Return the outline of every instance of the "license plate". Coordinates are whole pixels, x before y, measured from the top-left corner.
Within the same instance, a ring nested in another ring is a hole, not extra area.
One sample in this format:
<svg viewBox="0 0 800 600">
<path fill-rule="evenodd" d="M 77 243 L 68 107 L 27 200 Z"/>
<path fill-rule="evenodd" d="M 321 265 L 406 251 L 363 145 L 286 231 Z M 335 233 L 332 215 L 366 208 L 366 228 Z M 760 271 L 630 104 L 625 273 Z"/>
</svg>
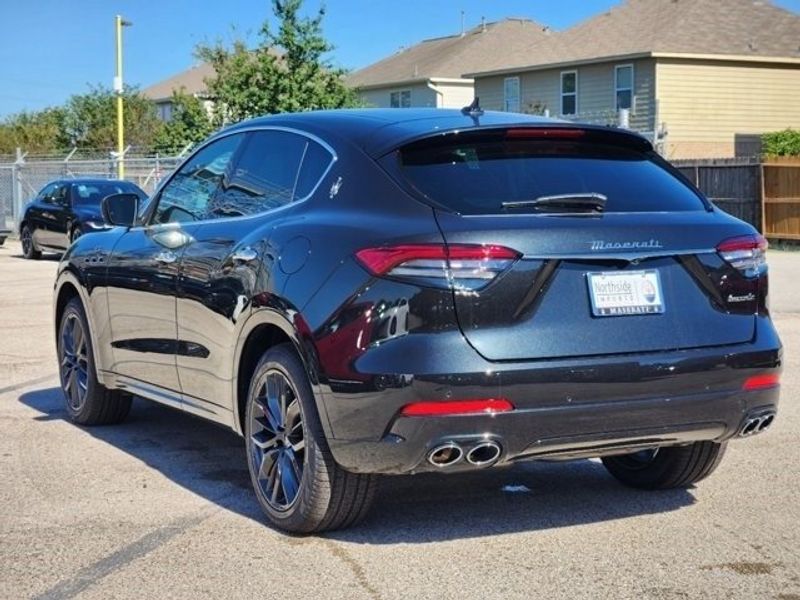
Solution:
<svg viewBox="0 0 800 600">
<path fill-rule="evenodd" d="M 654 270 L 642 270 L 638 271 L 588 273 L 587 276 L 593 315 L 598 317 L 636 315 L 659 314 L 664 312 L 663 297 L 658 272 Z"/>
</svg>

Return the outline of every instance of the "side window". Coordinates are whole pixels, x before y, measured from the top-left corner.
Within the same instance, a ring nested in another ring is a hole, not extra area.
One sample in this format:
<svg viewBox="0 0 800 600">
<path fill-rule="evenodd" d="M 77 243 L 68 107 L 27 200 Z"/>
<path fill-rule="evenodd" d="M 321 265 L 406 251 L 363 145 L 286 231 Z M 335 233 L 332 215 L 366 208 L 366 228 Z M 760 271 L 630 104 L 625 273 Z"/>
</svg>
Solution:
<svg viewBox="0 0 800 600">
<path fill-rule="evenodd" d="M 68 197 L 69 185 L 64 184 L 59 186 L 55 191 L 53 195 L 53 204 L 64 206 L 69 204 Z"/>
<path fill-rule="evenodd" d="M 578 104 L 578 96 L 577 71 L 567 71 L 561 73 L 561 115 L 568 116 L 577 114 Z"/>
<path fill-rule="evenodd" d="M 234 134 L 215 141 L 198 152 L 187 161 L 161 191 L 152 222 L 157 223 L 182 222 L 208 219 L 223 216 L 215 213 L 215 208 L 211 202 L 222 183 L 227 169 L 244 135 Z"/>
<path fill-rule="evenodd" d="M 507 112 L 520 112 L 520 77 L 510 77 L 504 79 L 504 110 Z"/>
<path fill-rule="evenodd" d="M 51 183 L 41 190 L 36 199 L 42 202 L 52 203 L 52 199 L 55 191 L 57 187 L 57 184 Z"/>
<path fill-rule="evenodd" d="M 314 141 L 309 140 L 307 149 L 300 169 L 295 192 L 296 199 L 300 200 L 309 196 L 315 189 L 331 164 L 334 158 L 330 151 Z"/>
<path fill-rule="evenodd" d="M 295 189 L 298 177 L 298 172 L 309 142 L 305 137 L 284 131 L 266 130 L 249 134 L 246 144 L 238 159 L 229 184 L 214 200 L 215 212 L 224 216 L 241 216 L 267 211 L 290 203 L 296 199 Z"/>
<path fill-rule="evenodd" d="M 411 90 L 399 90 L 401 91 L 390 92 L 390 108 L 411 108 Z"/>
<path fill-rule="evenodd" d="M 619 65 L 615 67 L 615 86 L 616 106 L 617 112 L 621 109 L 631 109 L 633 105 L 633 99 L 634 77 L 633 65 Z"/>
</svg>

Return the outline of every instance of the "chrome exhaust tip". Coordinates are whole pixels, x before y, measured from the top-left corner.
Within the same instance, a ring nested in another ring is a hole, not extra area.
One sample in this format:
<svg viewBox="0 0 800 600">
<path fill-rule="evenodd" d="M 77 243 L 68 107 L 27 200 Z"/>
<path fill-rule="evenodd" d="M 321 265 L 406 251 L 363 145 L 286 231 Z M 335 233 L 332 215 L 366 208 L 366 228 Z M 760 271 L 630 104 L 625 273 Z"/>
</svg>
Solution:
<svg viewBox="0 0 800 600">
<path fill-rule="evenodd" d="M 474 466 L 487 466 L 493 464 L 499 459 L 502 450 L 499 444 L 493 441 L 486 441 L 478 444 L 471 449 L 467 454 L 467 462 Z"/>
<path fill-rule="evenodd" d="M 775 412 L 768 412 L 757 416 L 749 418 L 743 424 L 739 432 L 739 437 L 747 437 L 766 431 L 771 426 L 774 421 L 776 414 Z"/>
<path fill-rule="evenodd" d="M 455 464 L 461 460 L 464 454 L 462 448 L 458 445 L 452 442 L 439 445 L 430 451 L 427 457 L 428 462 L 432 465 L 441 468 L 447 467 Z"/>
</svg>

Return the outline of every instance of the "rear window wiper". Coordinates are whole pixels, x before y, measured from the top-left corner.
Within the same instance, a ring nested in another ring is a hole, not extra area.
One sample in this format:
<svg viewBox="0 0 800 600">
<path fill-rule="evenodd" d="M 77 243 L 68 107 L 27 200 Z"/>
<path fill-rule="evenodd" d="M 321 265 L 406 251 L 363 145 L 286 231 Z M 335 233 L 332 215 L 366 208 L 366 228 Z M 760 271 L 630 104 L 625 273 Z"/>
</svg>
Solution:
<svg viewBox="0 0 800 600">
<path fill-rule="evenodd" d="M 531 208 L 539 212 L 554 213 L 602 213 L 608 200 L 604 194 L 593 193 L 579 193 L 544 196 L 529 200 L 506 201 L 501 204 L 504 209 L 522 209 Z"/>
</svg>

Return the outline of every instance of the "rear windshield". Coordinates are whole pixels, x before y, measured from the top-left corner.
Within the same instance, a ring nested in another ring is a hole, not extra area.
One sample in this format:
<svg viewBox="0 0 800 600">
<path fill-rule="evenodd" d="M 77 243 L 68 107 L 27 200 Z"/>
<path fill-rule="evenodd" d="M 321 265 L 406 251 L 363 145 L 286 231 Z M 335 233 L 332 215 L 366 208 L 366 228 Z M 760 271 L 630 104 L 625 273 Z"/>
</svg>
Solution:
<svg viewBox="0 0 800 600">
<path fill-rule="evenodd" d="M 698 211 L 707 209 L 700 197 L 691 187 L 669 171 L 669 167 L 653 153 L 601 142 L 548 139 L 467 139 L 459 141 L 455 135 L 450 141 L 417 142 L 398 151 L 401 174 L 416 191 L 435 204 L 462 214 L 500 214 L 510 212 L 502 203 L 531 201 L 548 196 L 599 194 L 606 197 L 604 212 Z M 530 207 L 526 212 L 537 212 Z"/>
</svg>

